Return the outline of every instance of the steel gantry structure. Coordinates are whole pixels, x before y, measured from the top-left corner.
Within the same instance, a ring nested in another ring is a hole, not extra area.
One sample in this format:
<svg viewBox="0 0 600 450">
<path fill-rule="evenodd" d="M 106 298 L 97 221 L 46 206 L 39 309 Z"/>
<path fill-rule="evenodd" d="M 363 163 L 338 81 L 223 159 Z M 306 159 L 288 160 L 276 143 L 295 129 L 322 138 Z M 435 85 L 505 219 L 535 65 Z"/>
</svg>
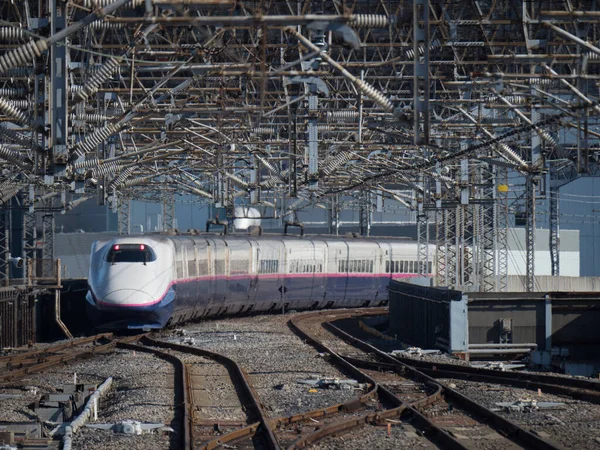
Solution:
<svg viewBox="0 0 600 450">
<path fill-rule="evenodd" d="M 145 200 L 163 204 L 163 227 L 173 227 L 173 194 L 186 193 L 231 210 L 236 203 L 257 204 L 273 208 L 273 215 L 292 218 L 296 210 L 317 204 L 329 211 L 331 231 L 337 230 L 340 209 L 353 203 L 360 212 L 362 233 L 367 233 L 375 203 L 384 197 L 414 210 L 419 224 L 420 260 L 427 258 L 428 240 L 437 243 L 438 284 L 485 290 L 506 288 L 506 232 L 509 196 L 507 172 L 523 175 L 527 193 L 520 202 L 528 219 L 528 289 L 535 287 L 533 260 L 536 199 L 550 195 L 553 256 L 558 254 L 557 181 L 594 171 L 598 149 L 600 12 L 596 1 L 436 0 L 261 0 L 25 0 L 0 2 L 0 201 L 0 279 L 6 278 L 10 248 L 31 259 L 36 246 L 36 223 L 44 223 L 43 236 L 49 237 L 52 213 L 69 209 L 88 198 L 110 203 L 119 214 L 119 231 L 128 233 L 130 201 Z M 23 220 L 22 246 L 9 245 L 9 218 Z M 430 222 L 435 217 L 435 233 L 430 233 Z"/>
</svg>

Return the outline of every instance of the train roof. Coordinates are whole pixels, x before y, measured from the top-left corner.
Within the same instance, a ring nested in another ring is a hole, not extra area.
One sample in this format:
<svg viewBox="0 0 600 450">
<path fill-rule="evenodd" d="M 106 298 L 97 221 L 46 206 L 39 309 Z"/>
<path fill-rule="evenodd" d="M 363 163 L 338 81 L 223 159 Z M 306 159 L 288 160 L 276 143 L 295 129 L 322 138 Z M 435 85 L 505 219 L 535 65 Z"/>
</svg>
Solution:
<svg viewBox="0 0 600 450">
<path fill-rule="evenodd" d="M 302 236 L 298 234 L 266 233 L 259 235 L 254 235 L 246 233 L 230 233 L 226 234 L 206 232 L 180 233 L 166 232 L 155 232 L 132 235 L 109 235 L 103 236 L 101 240 L 106 242 L 117 239 L 125 239 L 130 242 L 137 238 L 141 239 L 148 238 L 159 240 L 194 238 L 212 238 L 232 240 L 262 240 L 295 241 L 309 240 L 328 241 L 351 242 L 390 242 L 410 244 L 417 242 L 409 237 L 377 236 L 367 237 L 354 234 L 341 235 L 309 234 L 305 234 Z"/>
</svg>

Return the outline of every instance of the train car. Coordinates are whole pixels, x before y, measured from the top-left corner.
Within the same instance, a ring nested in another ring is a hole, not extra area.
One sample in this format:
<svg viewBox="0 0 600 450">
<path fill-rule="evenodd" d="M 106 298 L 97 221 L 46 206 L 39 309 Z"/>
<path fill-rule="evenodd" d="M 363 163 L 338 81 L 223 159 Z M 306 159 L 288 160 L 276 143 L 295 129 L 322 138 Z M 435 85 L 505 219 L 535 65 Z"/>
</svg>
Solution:
<svg viewBox="0 0 600 450">
<path fill-rule="evenodd" d="M 418 272 L 416 242 L 404 239 L 342 238 L 325 236 L 295 237 L 275 235 L 248 236 L 247 235 L 154 235 L 124 236 L 96 242 L 92 245 L 87 300 L 88 314 L 97 325 L 108 328 L 129 328 L 152 329 L 180 323 L 193 319 L 220 315 L 293 309 L 297 310 L 346 307 L 378 306 L 387 304 L 389 279 L 416 277 Z M 433 245 L 429 251 L 430 258 L 424 271 L 433 276 Z"/>
</svg>

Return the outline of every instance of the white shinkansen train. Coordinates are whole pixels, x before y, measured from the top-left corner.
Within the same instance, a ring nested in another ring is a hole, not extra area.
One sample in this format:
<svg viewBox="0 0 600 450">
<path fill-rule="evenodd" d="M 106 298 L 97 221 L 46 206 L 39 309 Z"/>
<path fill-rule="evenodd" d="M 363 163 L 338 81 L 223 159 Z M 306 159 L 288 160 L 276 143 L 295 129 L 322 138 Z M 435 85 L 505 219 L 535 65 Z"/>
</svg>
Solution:
<svg viewBox="0 0 600 450">
<path fill-rule="evenodd" d="M 388 300 L 387 287 L 390 279 L 417 277 L 417 242 L 395 238 L 342 238 L 326 236 L 297 237 L 274 235 L 255 236 L 202 234 L 198 235 L 153 235 L 125 236 L 96 242 L 92 245 L 87 300 L 89 315 L 97 325 L 110 328 L 160 328 L 200 317 L 285 309 L 313 309 L 386 305 Z M 433 276 L 434 246 L 430 246 L 426 272 Z"/>
</svg>

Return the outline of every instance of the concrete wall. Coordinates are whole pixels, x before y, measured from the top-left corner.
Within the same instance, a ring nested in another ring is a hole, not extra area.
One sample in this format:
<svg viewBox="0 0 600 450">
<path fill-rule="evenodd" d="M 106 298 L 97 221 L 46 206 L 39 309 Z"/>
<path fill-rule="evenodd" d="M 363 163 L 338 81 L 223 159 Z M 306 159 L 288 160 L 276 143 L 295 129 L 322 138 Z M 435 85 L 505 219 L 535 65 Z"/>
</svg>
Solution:
<svg viewBox="0 0 600 450">
<path fill-rule="evenodd" d="M 500 335 L 499 319 L 512 319 L 512 343 L 543 343 L 545 336 L 544 330 L 545 322 L 545 304 L 544 293 L 534 294 L 523 294 L 469 293 L 468 308 L 469 332 L 469 344 L 498 343 Z"/>
<path fill-rule="evenodd" d="M 559 265 L 560 274 L 567 276 L 576 277 L 580 275 L 580 233 L 576 230 L 561 230 L 560 234 Z M 508 275 L 525 275 L 526 271 L 526 249 L 525 228 L 510 228 L 507 235 L 508 257 Z M 536 275 L 551 275 L 551 270 L 549 246 L 549 229 L 537 229 L 535 235 L 535 255 L 534 262 Z"/>
<path fill-rule="evenodd" d="M 535 279 L 536 287 L 536 291 L 541 292 L 600 292 L 600 277 L 581 277 L 561 276 L 555 277 L 548 275 L 537 275 Z M 508 275 L 508 292 L 524 292 L 526 289 L 525 285 L 526 281 L 524 276 Z"/>
<path fill-rule="evenodd" d="M 469 344 L 498 342 L 499 332 L 498 319 L 512 319 L 512 343 L 537 343 L 539 349 L 545 349 L 546 330 L 545 325 L 546 295 L 550 299 L 552 316 L 551 347 L 569 347 L 569 358 L 584 359 L 598 359 L 598 349 L 600 345 L 600 299 L 598 294 L 584 293 L 541 293 L 468 293 Z"/>
</svg>

